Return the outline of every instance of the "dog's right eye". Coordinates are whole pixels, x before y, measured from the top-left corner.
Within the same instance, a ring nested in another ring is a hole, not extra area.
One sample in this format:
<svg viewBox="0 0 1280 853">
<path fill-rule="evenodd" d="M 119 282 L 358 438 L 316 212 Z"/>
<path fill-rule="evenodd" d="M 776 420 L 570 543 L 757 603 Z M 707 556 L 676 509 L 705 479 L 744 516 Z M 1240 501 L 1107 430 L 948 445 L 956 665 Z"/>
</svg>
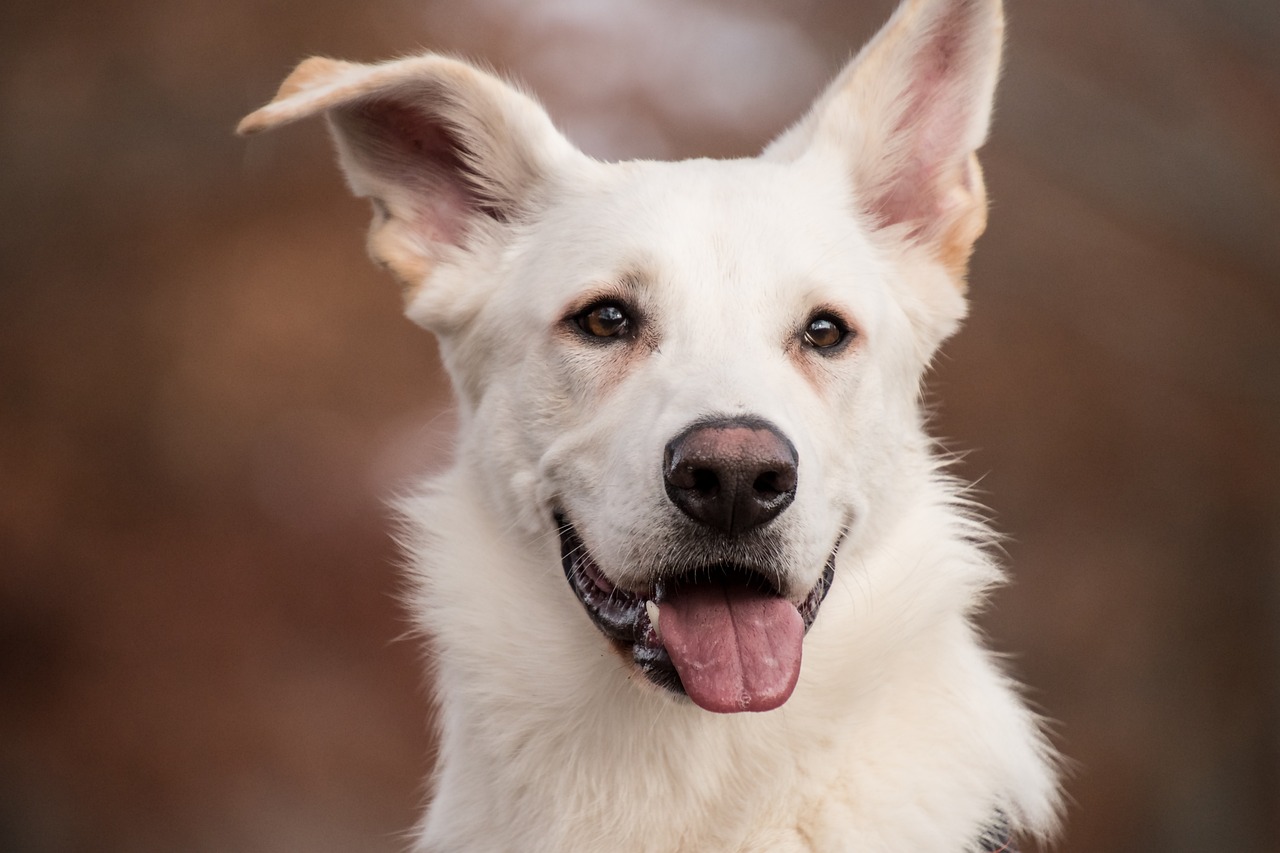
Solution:
<svg viewBox="0 0 1280 853">
<path fill-rule="evenodd" d="M 595 304 L 574 317 L 575 324 L 587 334 L 599 338 L 610 338 L 623 337 L 630 333 L 631 320 L 624 308 L 618 303 L 610 301 Z"/>
</svg>

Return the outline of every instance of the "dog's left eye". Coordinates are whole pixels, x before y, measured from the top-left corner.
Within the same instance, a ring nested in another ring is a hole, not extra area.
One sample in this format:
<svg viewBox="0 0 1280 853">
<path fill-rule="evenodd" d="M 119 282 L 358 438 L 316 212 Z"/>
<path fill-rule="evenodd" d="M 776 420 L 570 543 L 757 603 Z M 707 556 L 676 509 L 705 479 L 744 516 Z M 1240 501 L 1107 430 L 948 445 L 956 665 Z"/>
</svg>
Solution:
<svg viewBox="0 0 1280 853">
<path fill-rule="evenodd" d="M 809 322 L 804 333 L 804 342 L 815 349 L 829 350 L 843 343 L 850 334 L 849 328 L 837 318 L 829 314 L 824 313 L 815 316 Z"/>
<path fill-rule="evenodd" d="M 610 338 L 626 336 L 630 331 L 631 325 L 630 318 L 622 306 L 614 302 L 603 302 L 592 306 L 574 317 L 575 324 L 586 333 L 596 338 Z"/>
</svg>

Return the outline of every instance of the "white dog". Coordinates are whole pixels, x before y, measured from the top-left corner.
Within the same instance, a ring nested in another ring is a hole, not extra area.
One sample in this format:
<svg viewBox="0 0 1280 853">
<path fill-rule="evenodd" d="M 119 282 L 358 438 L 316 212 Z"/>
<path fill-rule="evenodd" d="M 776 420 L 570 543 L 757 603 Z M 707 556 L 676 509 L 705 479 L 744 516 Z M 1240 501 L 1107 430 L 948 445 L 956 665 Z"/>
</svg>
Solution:
<svg viewBox="0 0 1280 853">
<path fill-rule="evenodd" d="M 918 401 L 930 357 L 963 319 L 966 263 L 987 215 L 976 151 L 986 136 L 1003 32 L 999 0 L 908 0 L 798 123 L 752 160 L 600 163 L 577 151 L 530 98 L 470 65 L 434 54 L 369 66 L 313 57 L 295 70 L 272 103 L 244 119 L 242 133 L 326 113 L 352 190 L 374 204 L 369 251 L 404 284 L 408 316 L 437 335 L 460 406 L 461 435 L 454 466 L 403 505 L 414 568 L 414 614 L 431 638 L 442 728 L 434 797 L 415 843 L 417 851 L 838 851 L 944 853 L 1012 849 L 1011 836 L 1052 831 L 1058 798 L 1052 750 L 971 624 L 972 613 L 1001 574 L 985 550 L 989 538 L 934 459 Z"/>
</svg>

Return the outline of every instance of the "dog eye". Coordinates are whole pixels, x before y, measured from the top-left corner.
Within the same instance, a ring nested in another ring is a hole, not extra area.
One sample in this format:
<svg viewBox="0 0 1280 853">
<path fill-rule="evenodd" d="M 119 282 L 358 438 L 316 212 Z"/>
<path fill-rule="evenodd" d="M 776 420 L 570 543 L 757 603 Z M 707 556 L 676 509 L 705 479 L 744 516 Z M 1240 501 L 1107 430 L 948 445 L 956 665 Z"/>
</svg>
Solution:
<svg viewBox="0 0 1280 853">
<path fill-rule="evenodd" d="M 826 313 L 817 315 L 809 321 L 804 333 L 805 343 L 816 349 L 824 350 L 833 348 L 844 342 L 851 332 L 838 318 Z"/>
<path fill-rule="evenodd" d="M 614 302 L 603 302 L 592 306 L 574 317 L 575 324 L 586 333 L 596 338 L 607 338 L 622 337 L 630 333 L 631 319 L 621 305 Z"/>
</svg>

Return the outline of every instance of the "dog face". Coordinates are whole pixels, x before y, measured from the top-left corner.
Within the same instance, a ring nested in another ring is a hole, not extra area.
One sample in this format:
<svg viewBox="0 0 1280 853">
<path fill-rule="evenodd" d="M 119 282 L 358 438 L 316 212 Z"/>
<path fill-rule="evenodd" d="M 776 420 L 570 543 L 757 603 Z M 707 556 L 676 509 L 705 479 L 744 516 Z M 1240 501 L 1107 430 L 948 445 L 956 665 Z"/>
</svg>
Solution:
<svg viewBox="0 0 1280 853">
<path fill-rule="evenodd" d="M 434 55 L 368 67 L 313 58 L 299 67 L 273 103 L 244 120 L 247 133 L 322 111 L 328 115 L 352 189 L 374 201 L 370 253 L 404 283 L 409 316 L 438 335 L 462 405 L 461 461 L 482 480 L 495 509 L 535 533 L 558 529 L 566 578 L 599 630 L 654 681 L 714 711 L 769 710 L 787 699 L 798 675 L 801 643 L 835 571 L 837 552 L 863 549 L 905 499 L 902 473 L 929 465 L 917 404 L 919 382 L 933 352 L 964 316 L 963 273 L 973 241 L 985 225 L 985 194 L 973 153 L 984 139 L 998 62 L 1000 11 L 996 2 L 909 1 L 793 128 L 752 160 L 600 163 L 573 149 L 531 99 L 468 65 Z"/>
<path fill-rule="evenodd" d="M 560 521 L 565 572 L 599 627 L 658 684 L 689 687 L 689 676 L 674 677 L 645 601 L 661 601 L 675 586 L 732 574 L 734 583 L 757 584 L 791 603 L 791 641 L 799 641 L 828 586 L 836 548 L 866 516 L 878 483 L 886 483 L 895 452 L 853 453 L 833 440 L 854 423 L 867 448 L 894 448 L 913 427 L 914 377 L 895 398 L 884 392 L 897 379 L 919 373 L 911 346 L 911 324 L 887 287 L 891 273 L 858 217 L 850 211 L 841 180 L 818 164 L 736 163 L 637 164 L 618 168 L 603 190 L 581 194 L 559 210 L 553 231 L 525 241 L 531 254 L 515 265 L 515 278 L 479 316 L 481 328 L 521 330 L 541 337 L 533 356 L 526 347 L 491 377 L 486 404 L 497 407 L 477 424 L 526 418 L 530 444 L 490 463 L 529 488 L 517 501 Z M 754 708 L 789 690 L 788 679 L 750 696 Z M 474 442 L 491 454 L 504 428 Z M 539 293 L 533 307 L 520 293 Z"/>
<path fill-rule="evenodd" d="M 527 337 L 487 379 L 485 402 L 502 414 L 477 420 L 486 424 L 522 418 L 530 444 L 492 461 L 498 471 L 517 472 L 530 491 L 518 496 L 519 504 L 565 515 L 610 582 L 638 591 L 662 576 L 752 554 L 771 555 L 759 568 L 785 594 L 799 601 L 814 586 L 841 531 L 864 514 L 875 459 L 823 441 L 850 431 L 830 428 L 836 422 L 858 424 L 870 447 L 893 446 L 870 435 L 911 429 L 915 378 L 892 400 L 883 390 L 897 378 L 916 375 L 909 322 L 886 284 L 892 273 L 848 204 L 841 183 L 821 168 L 752 161 L 620 165 L 603 190 L 578 195 L 530 241 L 509 282 L 481 312 L 469 336 L 499 329 L 505 337 Z M 735 420 L 765 423 L 797 457 L 793 501 L 765 525 L 719 524 L 691 513 L 668 475 L 678 438 L 699 423 Z M 496 435 L 474 441 L 492 454 Z"/>
</svg>

